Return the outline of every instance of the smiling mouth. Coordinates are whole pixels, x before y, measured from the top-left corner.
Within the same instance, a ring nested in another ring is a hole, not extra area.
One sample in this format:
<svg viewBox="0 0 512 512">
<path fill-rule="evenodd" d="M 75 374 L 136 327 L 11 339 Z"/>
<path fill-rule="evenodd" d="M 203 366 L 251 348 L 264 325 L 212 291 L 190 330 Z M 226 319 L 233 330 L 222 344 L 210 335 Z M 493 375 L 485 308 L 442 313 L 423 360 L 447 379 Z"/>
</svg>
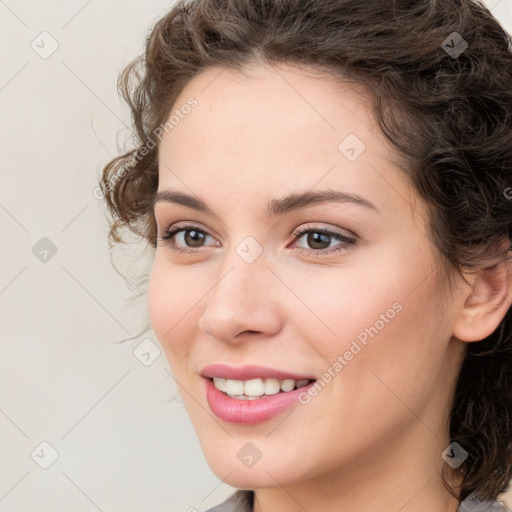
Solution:
<svg viewBox="0 0 512 512">
<path fill-rule="evenodd" d="M 315 381 L 311 379 L 304 379 L 298 380 L 288 379 L 280 380 L 273 378 L 259 378 L 242 381 L 217 377 L 209 378 L 213 383 L 214 387 L 229 397 L 241 400 L 254 400 L 269 397 L 281 393 L 286 393 L 308 385 Z"/>
</svg>

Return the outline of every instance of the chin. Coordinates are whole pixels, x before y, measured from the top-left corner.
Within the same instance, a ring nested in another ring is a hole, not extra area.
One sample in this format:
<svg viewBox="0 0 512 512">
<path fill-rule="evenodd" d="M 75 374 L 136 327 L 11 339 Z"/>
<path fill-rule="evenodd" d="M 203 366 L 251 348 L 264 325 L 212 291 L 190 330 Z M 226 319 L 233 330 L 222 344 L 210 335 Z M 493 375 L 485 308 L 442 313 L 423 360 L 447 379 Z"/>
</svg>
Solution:
<svg viewBox="0 0 512 512">
<path fill-rule="evenodd" d="M 217 477 L 229 486 L 239 489 L 250 489 L 269 488 L 274 487 L 280 484 L 285 486 L 289 484 L 289 480 L 283 481 L 284 480 L 275 474 L 280 470 L 277 470 L 268 469 L 268 474 L 263 466 L 258 472 L 254 467 L 250 469 L 239 469 L 227 466 L 219 468 L 218 469 L 210 465 L 211 469 Z M 226 477 L 227 473 L 230 476 Z"/>
<path fill-rule="evenodd" d="M 237 447 L 219 449 L 219 445 L 211 446 L 211 450 L 206 449 L 205 454 L 207 462 L 211 470 L 220 480 L 233 487 L 240 489 L 251 489 L 275 487 L 277 485 L 288 485 L 298 480 L 304 480 L 308 476 L 295 473 L 292 470 L 304 472 L 304 467 L 293 467 L 289 459 L 278 452 L 266 459 L 264 455 L 250 466 L 250 460 L 247 464 L 243 462 L 243 454 L 238 457 L 240 450 L 237 442 Z M 242 441 L 239 446 L 245 446 L 249 441 Z"/>
</svg>

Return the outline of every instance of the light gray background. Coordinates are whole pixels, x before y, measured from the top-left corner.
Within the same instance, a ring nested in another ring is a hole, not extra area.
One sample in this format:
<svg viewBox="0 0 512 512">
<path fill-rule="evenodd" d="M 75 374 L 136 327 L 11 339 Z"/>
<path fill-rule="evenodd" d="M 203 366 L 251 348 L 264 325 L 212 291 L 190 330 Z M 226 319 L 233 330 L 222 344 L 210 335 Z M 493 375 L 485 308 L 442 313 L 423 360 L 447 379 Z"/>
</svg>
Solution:
<svg viewBox="0 0 512 512">
<path fill-rule="evenodd" d="M 1 143 L 0 231 L 2 243 L 0 275 L 0 313 L 2 332 L 0 351 L 0 511 L 148 512 L 204 510 L 226 498 L 233 491 L 210 471 L 180 400 L 163 353 L 147 367 L 132 353 L 145 337 L 158 344 L 152 331 L 121 345 L 109 342 L 136 335 L 146 323 L 146 296 L 137 299 L 110 265 L 106 222 L 94 192 L 101 169 L 128 135 L 129 116 L 116 91 L 117 74 L 141 50 L 149 28 L 173 3 L 161 0 L 100 2 L 93 0 L 31 2 L 24 0 L 0 0 L 0 44 L 3 59 L 0 71 Z M 490 0 L 485 2 L 507 30 L 512 33 L 512 0 Z M 142 254 L 131 267 L 122 267 L 123 254 L 116 250 L 116 262 L 124 272 L 148 271 L 151 260 Z M 40 443 L 48 442 L 59 456 L 46 470 L 40 466 L 51 461 L 52 449 Z M 59 46 L 47 59 L 39 56 L 50 50 L 53 43 Z M 50 242 L 56 247 L 57 253 L 44 253 Z"/>
</svg>

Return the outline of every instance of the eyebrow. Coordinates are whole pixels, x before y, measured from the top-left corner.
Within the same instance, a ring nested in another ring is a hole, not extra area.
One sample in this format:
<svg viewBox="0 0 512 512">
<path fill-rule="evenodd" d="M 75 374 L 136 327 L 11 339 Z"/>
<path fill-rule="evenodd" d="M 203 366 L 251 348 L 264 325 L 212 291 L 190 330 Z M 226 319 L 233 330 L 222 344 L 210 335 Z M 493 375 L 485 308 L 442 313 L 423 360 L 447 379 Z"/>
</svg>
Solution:
<svg viewBox="0 0 512 512">
<path fill-rule="evenodd" d="M 343 203 L 353 203 L 375 211 L 379 212 L 378 208 L 372 203 L 366 199 L 356 194 L 348 193 L 335 190 L 326 190 L 324 191 L 310 191 L 302 193 L 295 193 L 282 198 L 270 200 L 267 206 L 267 216 L 272 217 L 280 215 L 305 208 L 312 205 L 332 202 Z M 178 204 L 215 216 L 214 212 L 210 209 L 206 203 L 196 197 L 181 192 L 170 190 L 163 190 L 156 193 L 151 204 L 153 211 L 157 203 L 171 203 Z"/>
</svg>

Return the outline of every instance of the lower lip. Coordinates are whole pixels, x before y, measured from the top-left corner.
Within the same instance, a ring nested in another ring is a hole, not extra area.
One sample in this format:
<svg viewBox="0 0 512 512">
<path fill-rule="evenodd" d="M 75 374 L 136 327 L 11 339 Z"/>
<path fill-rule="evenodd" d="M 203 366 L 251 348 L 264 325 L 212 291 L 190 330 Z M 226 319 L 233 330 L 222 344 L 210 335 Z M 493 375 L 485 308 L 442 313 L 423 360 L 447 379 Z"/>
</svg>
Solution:
<svg viewBox="0 0 512 512">
<path fill-rule="evenodd" d="M 300 403 L 298 399 L 300 394 L 307 391 L 315 382 L 309 384 L 289 392 L 280 392 L 262 399 L 246 400 L 232 398 L 219 390 L 214 386 L 211 379 L 205 379 L 206 383 L 206 395 L 208 403 L 213 413 L 222 420 L 232 423 L 241 424 L 254 424 L 264 422 L 270 420 L 291 407 Z"/>
</svg>

